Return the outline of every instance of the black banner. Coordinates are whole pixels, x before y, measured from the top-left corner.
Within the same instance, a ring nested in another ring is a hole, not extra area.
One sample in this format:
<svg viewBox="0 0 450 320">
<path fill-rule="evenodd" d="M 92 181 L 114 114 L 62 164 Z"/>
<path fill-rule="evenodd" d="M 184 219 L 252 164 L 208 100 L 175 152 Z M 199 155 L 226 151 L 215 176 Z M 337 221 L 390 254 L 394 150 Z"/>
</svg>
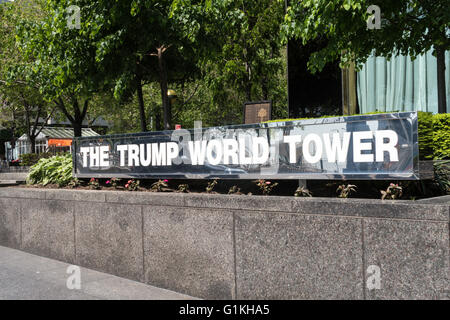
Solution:
<svg viewBox="0 0 450 320">
<path fill-rule="evenodd" d="M 397 113 L 315 119 L 207 128 L 198 127 L 194 129 L 78 138 L 73 141 L 74 175 L 80 178 L 112 178 L 163 178 L 204 179 L 217 178 L 242 179 L 384 179 L 413 180 L 418 179 L 418 125 L 416 112 Z"/>
</svg>

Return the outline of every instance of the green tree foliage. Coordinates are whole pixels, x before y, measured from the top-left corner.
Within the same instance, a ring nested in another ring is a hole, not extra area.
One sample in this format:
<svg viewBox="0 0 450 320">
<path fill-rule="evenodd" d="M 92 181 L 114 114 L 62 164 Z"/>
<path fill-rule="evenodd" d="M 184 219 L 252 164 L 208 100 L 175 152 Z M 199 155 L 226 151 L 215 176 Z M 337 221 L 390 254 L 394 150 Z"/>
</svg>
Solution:
<svg viewBox="0 0 450 320">
<path fill-rule="evenodd" d="M 445 51 L 450 49 L 450 11 L 446 0 L 349 0 L 307 0 L 303 1 L 291 1 L 291 5 L 288 9 L 282 31 L 284 40 L 291 38 L 301 39 L 306 44 L 316 41 L 326 42 L 325 46 L 311 55 L 308 66 L 313 72 L 322 70 L 326 63 L 335 61 L 340 58 L 342 67 L 354 62 L 358 68 L 364 63 L 371 54 L 389 58 L 398 54 L 409 55 L 413 58 L 432 49 L 437 58 L 438 90 L 439 112 L 446 112 L 445 67 Z M 371 5 L 379 6 L 381 13 L 381 29 L 368 29 L 367 20 L 373 18 L 368 10 Z"/>
<path fill-rule="evenodd" d="M 104 79 L 102 71 L 96 59 L 97 48 L 86 30 L 90 28 L 88 21 L 81 19 L 80 29 L 70 27 L 72 13 L 67 9 L 75 2 L 71 1 L 50 0 L 45 3 L 44 8 L 45 15 L 38 21 L 23 21 L 19 24 L 18 33 L 18 45 L 27 58 L 32 60 L 32 64 L 18 70 L 28 74 L 28 78 L 37 83 L 40 91 L 47 100 L 54 103 L 71 123 L 74 129 L 75 136 L 81 136 L 81 129 L 83 121 L 86 117 L 90 101 L 96 93 L 100 92 L 106 87 L 107 83 Z M 86 7 L 81 7 L 81 15 L 89 13 Z"/>
<path fill-rule="evenodd" d="M 117 1 L 101 0 L 97 1 L 79 0 L 43 0 L 38 19 L 28 19 L 26 15 L 18 19 L 17 47 L 28 63 L 8 69 L 11 79 L 20 79 L 31 88 L 38 89 L 47 102 L 57 106 L 61 114 L 72 123 L 76 136 L 80 136 L 82 121 L 88 118 L 94 119 L 101 115 L 115 123 L 112 132 L 129 132 L 172 128 L 176 122 L 190 128 L 195 120 L 202 120 L 207 126 L 238 123 L 242 122 L 242 105 L 245 100 L 274 100 L 276 117 L 286 117 L 287 102 L 285 50 L 279 44 L 279 26 L 284 15 L 283 0 L 235 1 L 170 0 L 160 1 L 126 0 Z M 80 7 L 80 28 L 69 28 L 69 20 L 72 13 L 67 10 L 71 4 Z M 167 88 L 175 89 L 178 94 L 178 102 L 172 106 L 167 99 Z M 112 91 L 116 99 L 112 100 Z"/>
<path fill-rule="evenodd" d="M 185 25 L 190 27 L 185 30 L 188 37 L 194 41 L 205 36 L 197 34 L 198 26 L 204 25 L 203 21 L 216 21 L 209 26 L 209 33 L 215 36 L 215 43 L 220 49 L 210 51 L 201 61 L 201 66 L 203 73 L 207 94 L 211 99 L 208 103 L 210 108 L 213 112 L 212 116 L 216 118 L 216 124 L 226 124 L 242 122 L 242 105 L 244 101 L 267 100 L 273 100 L 275 104 L 274 117 L 285 117 L 287 112 L 286 61 L 285 49 L 280 45 L 280 26 L 284 16 L 284 1 L 274 0 L 234 1 L 174 1 L 173 16 L 186 21 Z"/>
<path fill-rule="evenodd" d="M 248 5 L 259 9 L 246 10 L 243 2 L 229 1 L 174 1 L 167 22 L 175 30 L 171 41 L 164 40 L 164 43 L 174 43 L 166 52 L 168 60 L 170 55 L 180 51 L 191 65 L 186 67 L 184 63 L 167 60 L 168 87 L 175 90 L 178 95 L 177 103 L 169 110 L 172 124 L 178 123 L 186 127 L 192 127 L 195 120 L 202 120 L 205 126 L 239 123 L 242 121 L 242 105 L 244 101 L 270 99 L 275 102 L 274 115 L 280 117 L 286 116 L 287 100 L 285 52 L 279 43 L 279 25 L 283 17 L 283 9 L 282 2 L 265 0 L 260 3 L 255 2 Z M 165 90 L 161 90 L 161 83 L 158 71 L 158 64 L 153 33 L 159 29 L 147 24 L 139 25 L 143 21 L 151 21 L 141 17 L 146 11 L 155 9 L 146 2 L 149 7 L 140 7 L 138 13 L 130 26 L 125 23 L 123 37 L 134 43 L 136 33 L 149 38 L 136 48 L 125 47 L 109 44 L 105 47 L 113 48 L 101 58 L 104 62 L 122 60 L 123 67 L 114 70 L 121 70 L 115 85 L 116 97 L 126 97 L 126 104 L 121 106 L 121 115 L 111 114 L 109 118 L 114 122 L 114 132 L 143 130 L 142 120 L 140 128 L 135 125 L 136 119 L 147 119 L 153 122 L 149 127 L 153 130 L 162 128 L 162 120 L 158 110 L 164 109 Z M 142 99 L 135 85 L 136 74 L 126 70 L 136 70 L 145 76 L 142 82 Z M 245 25 L 249 19 L 255 22 L 251 30 Z M 248 46 L 251 58 L 242 53 L 246 50 L 243 46 Z M 119 54 L 117 48 L 123 49 L 124 54 Z M 133 110 L 134 105 L 140 106 L 137 110 Z M 125 8 L 121 15 L 128 14 Z M 119 40 L 110 40 L 117 44 Z M 246 95 L 250 89 L 250 98 Z M 257 14 L 265 14 L 261 18 Z M 121 62 L 113 62 L 116 66 Z"/>
<path fill-rule="evenodd" d="M 1 114 L 0 123 L 11 130 L 13 143 L 17 133 L 25 132 L 31 144 L 31 152 L 35 152 L 34 147 L 36 139 L 43 127 L 43 123 L 53 114 L 53 110 L 44 99 L 38 88 L 38 82 L 30 75 L 29 71 L 33 63 L 33 60 L 23 55 L 21 51 L 17 48 L 15 39 L 17 35 L 16 25 L 22 21 L 35 22 L 42 18 L 42 13 L 41 2 L 38 0 L 18 0 L 13 3 L 9 3 L 3 4 L 0 8 L 1 23 L 0 24 L 0 45 L 2 49 L 0 52 L 0 76 Z"/>
<path fill-rule="evenodd" d="M 284 39 L 293 38 L 302 39 L 304 44 L 323 38 L 327 40 L 327 45 L 322 49 L 311 56 L 310 67 L 312 71 L 321 70 L 327 62 L 332 62 L 340 57 L 343 65 L 354 62 L 358 65 L 364 63 L 371 54 L 388 57 L 399 54 L 409 55 L 415 57 L 428 51 L 434 46 L 448 50 L 450 44 L 448 34 L 450 23 L 450 14 L 447 1 L 441 0 L 422 1 L 418 0 L 400 0 L 394 1 L 380 0 L 307 0 L 305 1 L 291 1 L 291 5 L 288 9 L 282 31 Z M 378 5 L 381 10 L 381 29 L 367 29 L 367 21 L 371 15 L 367 10 L 372 5 Z"/>
<path fill-rule="evenodd" d="M 126 101 L 136 93 L 139 107 L 141 131 L 147 130 L 147 115 L 143 92 L 143 86 L 156 81 L 159 85 L 159 92 L 163 113 L 164 128 L 171 128 L 172 111 L 167 95 L 169 83 L 177 83 L 181 84 L 199 77 L 200 73 L 196 63 L 205 51 L 203 46 L 209 46 L 208 38 L 196 38 L 194 42 L 184 34 L 184 21 L 171 16 L 172 1 L 159 1 L 125 0 L 112 2 L 107 0 L 101 1 L 78 1 L 79 5 L 87 14 L 82 16 L 82 20 L 86 20 L 86 30 L 96 47 L 95 60 L 101 64 L 104 77 L 112 83 L 116 97 Z M 154 108 L 153 115 L 157 118 L 161 117 L 159 110 Z"/>
</svg>

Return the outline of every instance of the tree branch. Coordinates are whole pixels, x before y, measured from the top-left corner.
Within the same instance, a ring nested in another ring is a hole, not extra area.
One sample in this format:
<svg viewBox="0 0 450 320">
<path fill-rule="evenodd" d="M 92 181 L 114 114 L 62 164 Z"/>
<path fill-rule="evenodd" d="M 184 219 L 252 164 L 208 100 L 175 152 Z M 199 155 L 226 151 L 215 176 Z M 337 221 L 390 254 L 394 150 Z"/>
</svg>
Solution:
<svg viewBox="0 0 450 320">
<path fill-rule="evenodd" d="M 39 136 L 39 135 L 42 131 L 45 126 L 45 125 L 52 116 L 54 112 L 56 109 L 56 108 L 55 106 L 47 116 L 44 123 L 39 130 L 36 135 L 36 137 Z"/>
<path fill-rule="evenodd" d="M 89 99 L 86 99 L 84 103 L 83 109 L 81 115 L 81 119 L 84 119 L 86 115 L 88 107 Z"/>
<path fill-rule="evenodd" d="M 55 102 L 57 106 L 63 113 L 71 123 L 73 123 L 75 122 L 74 118 L 70 115 L 66 108 L 64 103 L 61 97 L 59 97 L 59 104 L 56 102 Z"/>
</svg>

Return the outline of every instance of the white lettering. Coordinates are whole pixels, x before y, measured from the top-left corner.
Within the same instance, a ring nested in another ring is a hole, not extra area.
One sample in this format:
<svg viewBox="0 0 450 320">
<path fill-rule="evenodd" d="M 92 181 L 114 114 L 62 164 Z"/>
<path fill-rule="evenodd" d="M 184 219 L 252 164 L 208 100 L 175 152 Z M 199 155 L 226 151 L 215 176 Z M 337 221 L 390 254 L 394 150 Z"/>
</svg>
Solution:
<svg viewBox="0 0 450 320">
<path fill-rule="evenodd" d="M 308 134 L 305 138 L 302 147 L 303 156 L 306 161 L 310 163 L 315 163 L 319 162 L 322 156 L 323 152 L 323 144 L 321 139 L 319 135 L 315 134 Z M 311 145 L 312 141 L 314 143 L 314 147 L 315 153 L 313 156 L 311 153 Z"/>
<path fill-rule="evenodd" d="M 80 147 L 80 152 L 82 155 L 82 166 L 84 167 L 88 167 L 88 161 L 89 147 Z"/>
<path fill-rule="evenodd" d="M 222 160 L 223 155 L 222 144 L 220 140 L 214 139 L 210 141 L 209 142 L 207 146 L 207 158 L 208 162 L 212 165 L 218 165 Z M 213 155 L 213 151 L 215 151 L 215 158 Z"/>
<path fill-rule="evenodd" d="M 384 153 L 387 152 L 389 153 L 389 160 L 392 162 L 398 162 L 399 160 L 398 155 L 398 151 L 396 147 L 398 141 L 398 137 L 397 133 L 391 130 L 383 130 L 375 132 L 376 150 L 376 162 L 384 162 Z M 385 144 L 384 139 L 390 140 Z"/>
<path fill-rule="evenodd" d="M 232 159 L 231 164 L 237 164 L 239 163 L 238 152 L 238 142 L 234 139 L 225 139 L 223 140 L 224 160 L 224 164 L 228 165 L 229 164 L 230 164 L 230 158 Z"/>
<path fill-rule="evenodd" d="M 117 148 L 118 153 L 119 151 L 120 157 L 120 166 L 125 166 L 125 154 L 128 148 L 128 146 L 126 145 L 118 145 Z"/>
<path fill-rule="evenodd" d="M 140 144 L 140 148 L 139 153 L 140 162 L 141 166 L 150 166 L 151 162 L 151 144 Z"/>
<path fill-rule="evenodd" d="M 264 137 L 254 137 L 253 140 L 253 164 L 263 164 L 268 161 L 269 157 L 269 145 L 267 139 Z"/>
<path fill-rule="evenodd" d="M 188 143 L 188 147 L 192 164 L 193 165 L 204 165 L 204 163 L 206 155 L 206 149 L 207 143 L 206 139 L 201 141 L 189 141 Z"/>
<path fill-rule="evenodd" d="M 296 145 L 298 143 L 300 143 L 302 138 L 301 135 L 292 135 L 290 136 L 285 136 L 284 139 L 284 143 L 288 143 L 289 145 L 289 159 L 290 163 L 295 163 L 297 162 Z"/>
<path fill-rule="evenodd" d="M 243 137 L 239 139 L 239 163 L 242 165 L 248 165 L 252 163 L 252 159 L 251 154 L 248 158 L 246 155 L 247 154 L 245 138 Z"/>
<path fill-rule="evenodd" d="M 98 167 L 100 162 L 100 154 L 99 147 L 90 147 L 89 155 L 90 161 L 90 167 Z"/>
<path fill-rule="evenodd" d="M 130 144 L 132 145 L 128 145 L 128 166 L 131 167 L 136 166 L 140 166 L 139 159 L 139 146 L 135 144 Z"/>
<path fill-rule="evenodd" d="M 109 165 L 109 146 L 101 146 L 100 149 L 100 166 L 103 167 L 108 167 Z"/>
<path fill-rule="evenodd" d="M 354 132 L 353 135 L 353 160 L 355 163 L 360 162 L 373 162 L 374 160 L 374 156 L 372 153 L 368 154 L 363 154 L 362 151 L 365 151 L 372 150 L 372 142 L 367 142 L 363 143 L 362 140 L 365 139 L 372 139 L 374 134 L 370 131 L 362 131 L 360 132 Z"/>
<path fill-rule="evenodd" d="M 166 165 L 169 166 L 173 165 L 172 164 L 172 160 L 178 157 L 179 152 L 179 148 L 177 143 L 173 142 L 169 142 L 166 146 L 167 152 L 167 161 Z"/>
<path fill-rule="evenodd" d="M 158 149 L 158 143 L 153 143 L 152 146 L 152 165 L 155 166 L 165 166 L 166 164 L 166 143 L 161 143 Z"/>
<path fill-rule="evenodd" d="M 339 133 L 333 133 L 333 140 L 331 143 L 330 134 L 323 134 L 325 151 L 327 155 L 328 162 L 333 163 L 337 161 L 341 163 L 346 162 L 348 152 L 351 135 L 349 132 L 345 132 L 343 136 L 343 140 L 342 145 Z"/>
</svg>

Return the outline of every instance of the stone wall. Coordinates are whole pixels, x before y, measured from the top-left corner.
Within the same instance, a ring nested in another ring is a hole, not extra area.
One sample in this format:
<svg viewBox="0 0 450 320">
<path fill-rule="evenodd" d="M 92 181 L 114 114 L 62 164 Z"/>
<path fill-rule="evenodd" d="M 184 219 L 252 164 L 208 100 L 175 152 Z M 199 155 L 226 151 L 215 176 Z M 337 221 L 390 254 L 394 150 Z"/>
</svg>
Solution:
<svg viewBox="0 0 450 320">
<path fill-rule="evenodd" d="M 213 195 L 197 194 L 54 190 L 15 188 L 1 188 L 0 193 L 0 245 L 14 248 L 143 282 L 201 298 L 217 299 L 450 299 L 450 286 L 449 201 L 423 202 L 312 198 Z M 380 267 L 381 289 L 368 289 L 366 281 L 373 279 L 370 266 Z"/>
</svg>

